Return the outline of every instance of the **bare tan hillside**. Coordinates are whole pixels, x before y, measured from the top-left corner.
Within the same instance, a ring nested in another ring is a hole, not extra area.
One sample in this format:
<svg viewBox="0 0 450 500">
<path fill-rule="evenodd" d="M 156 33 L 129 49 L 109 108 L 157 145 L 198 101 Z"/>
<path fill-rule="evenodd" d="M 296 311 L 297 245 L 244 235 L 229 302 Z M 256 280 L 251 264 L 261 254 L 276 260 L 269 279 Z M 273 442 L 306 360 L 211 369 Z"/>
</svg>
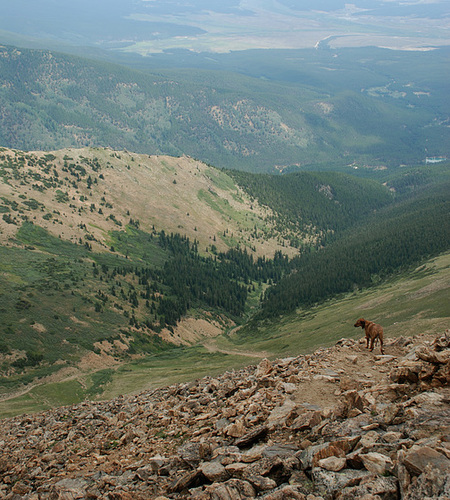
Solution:
<svg viewBox="0 0 450 500">
<path fill-rule="evenodd" d="M 188 157 L 151 156 L 94 148 L 84 148 L 45 152 L 26 152 L 4 149 L 0 150 L 2 181 L 0 185 L 0 207 L 6 216 L 0 219 L 0 238 L 2 242 L 12 244 L 14 235 L 23 220 L 30 220 L 46 228 L 54 235 L 73 242 L 88 241 L 94 250 L 109 250 L 108 231 L 123 229 L 131 220 L 138 221 L 141 229 L 181 233 L 199 241 L 201 251 L 214 244 L 220 251 L 239 244 L 250 247 L 259 255 L 272 255 L 278 249 L 294 252 L 270 235 L 269 210 L 247 196 L 226 173 Z"/>
</svg>

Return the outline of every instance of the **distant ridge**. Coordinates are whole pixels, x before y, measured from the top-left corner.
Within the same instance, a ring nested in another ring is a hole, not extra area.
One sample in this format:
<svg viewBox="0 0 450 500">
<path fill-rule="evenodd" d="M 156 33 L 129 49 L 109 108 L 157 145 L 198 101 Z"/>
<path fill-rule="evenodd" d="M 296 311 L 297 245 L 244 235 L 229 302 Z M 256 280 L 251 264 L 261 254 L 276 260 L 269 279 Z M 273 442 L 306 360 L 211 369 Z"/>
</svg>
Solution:
<svg viewBox="0 0 450 500">
<path fill-rule="evenodd" d="M 446 55 L 440 51 L 427 63 L 416 56 L 395 54 L 395 66 L 390 52 L 343 52 L 338 59 L 324 51 L 286 53 L 268 52 L 270 78 L 260 79 L 265 59 L 260 52 L 253 55 L 254 69 L 249 77 L 235 72 L 180 69 L 143 71 L 132 70 L 124 66 L 46 51 L 3 46 L 0 50 L 0 104 L 3 110 L 0 120 L 0 145 L 25 150 L 53 150 L 68 147 L 102 146 L 148 154 L 188 155 L 218 167 L 261 172 L 309 168 L 349 170 L 349 165 L 363 167 L 364 175 L 375 175 L 378 166 L 394 168 L 421 162 L 426 148 L 444 156 L 448 135 L 443 98 L 445 73 L 440 67 Z M 412 85 L 410 67 L 429 65 L 437 67 L 433 81 L 425 78 Z M 391 69 L 389 75 L 373 73 L 379 58 Z M 306 61 L 303 71 L 292 65 L 292 58 Z"/>
</svg>

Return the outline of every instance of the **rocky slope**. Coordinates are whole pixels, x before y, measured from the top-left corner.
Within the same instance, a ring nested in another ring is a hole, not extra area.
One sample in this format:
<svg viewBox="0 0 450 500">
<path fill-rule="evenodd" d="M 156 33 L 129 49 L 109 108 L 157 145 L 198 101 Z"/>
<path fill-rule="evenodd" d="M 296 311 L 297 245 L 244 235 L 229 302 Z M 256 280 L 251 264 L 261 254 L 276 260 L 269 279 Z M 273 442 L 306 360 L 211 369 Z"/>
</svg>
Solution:
<svg viewBox="0 0 450 500">
<path fill-rule="evenodd" d="M 409 338 L 400 337 L 387 342 L 385 355 L 367 352 L 362 341 L 343 339 L 331 348 L 318 350 L 312 354 L 272 361 L 265 359 L 260 364 L 214 378 L 208 377 L 196 381 L 103 402 L 87 402 L 34 415 L 27 415 L 2 421 L 0 433 L 0 497 L 8 499 L 108 499 L 115 500 L 181 498 L 231 500 L 256 497 L 268 500 L 299 499 L 441 499 L 450 498 L 450 334 L 448 330 L 442 337 L 434 339 L 421 335 Z"/>
</svg>

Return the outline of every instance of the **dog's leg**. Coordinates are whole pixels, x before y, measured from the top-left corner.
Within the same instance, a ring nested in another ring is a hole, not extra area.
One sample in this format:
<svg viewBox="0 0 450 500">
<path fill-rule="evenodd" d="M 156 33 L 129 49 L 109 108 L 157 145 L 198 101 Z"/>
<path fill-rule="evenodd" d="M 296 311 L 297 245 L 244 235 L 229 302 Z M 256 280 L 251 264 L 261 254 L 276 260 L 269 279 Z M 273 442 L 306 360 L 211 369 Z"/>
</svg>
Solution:
<svg viewBox="0 0 450 500">
<path fill-rule="evenodd" d="M 372 352 L 374 348 L 374 343 L 375 339 L 373 336 L 370 341 L 370 351 Z"/>
<path fill-rule="evenodd" d="M 380 337 L 380 346 L 381 354 L 384 354 L 383 345 L 383 340 L 381 336 Z"/>
</svg>

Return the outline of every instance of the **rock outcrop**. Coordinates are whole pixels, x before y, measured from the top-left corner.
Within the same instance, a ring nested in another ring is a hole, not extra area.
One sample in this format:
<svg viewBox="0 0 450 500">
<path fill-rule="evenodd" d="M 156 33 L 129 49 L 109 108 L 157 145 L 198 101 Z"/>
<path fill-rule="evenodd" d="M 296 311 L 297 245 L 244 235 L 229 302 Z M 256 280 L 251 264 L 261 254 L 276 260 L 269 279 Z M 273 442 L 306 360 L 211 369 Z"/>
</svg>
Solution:
<svg viewBox="0 0 450 500">
<path fill-rule="evenodd" d="M 377 355 L 364 349 L 362 342 L 344 339 L 329 349 L 320 349 L 312 354 L 272 361 L 263 360 L 259 365 L 187 383 L 103 402 L 89 402 L 32 415 L 26 415 L 1 421 L 0 438 L 0 498 L 36 500 L 102 499 L 115 500 L 163 499 L 232 500 L 258 497 L 265 500 L 308 500 L 335 499 L 394 500 L 450 499 L 450 336 L 448 332 L 432 342 L 424 336 L 396 339 L 386 343 L 386 355 Z"/>
</svg>

